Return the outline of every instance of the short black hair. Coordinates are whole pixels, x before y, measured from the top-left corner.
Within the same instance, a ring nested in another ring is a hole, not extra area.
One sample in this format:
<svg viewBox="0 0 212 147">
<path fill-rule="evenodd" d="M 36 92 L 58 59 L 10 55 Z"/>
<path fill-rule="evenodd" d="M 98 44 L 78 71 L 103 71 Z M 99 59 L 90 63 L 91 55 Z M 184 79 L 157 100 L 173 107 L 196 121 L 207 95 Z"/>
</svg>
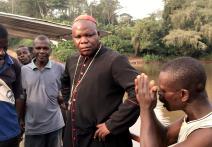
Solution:
<svg viewBox="0 0 212 147">
<path fill-rule="evenodd" d="M 7 39 L 8 38 L 8 34 L 7 30 L 4 26 L 0 24 L 0 38 L 6 38 Z"/>
<path fill-rule="evenodd" d="M 50 43 L 48 44 L 51 44 L 50 40 L 47 36 L 43 35 L 38 35 L 34 40 L 33 44 L 35 44 L 36 39 L 37 40 L 42 40 L 40 41 L 46 40 Z"/>
<path fill-rule="evenodd" d="M 182 88 L 189 90 L 193 94 L 205 91 L 205 87 L 207 78 L 205 70 L 202 64 L 197 60 L 191 57 L 180 57 L 168 62 L 162 67 L 161 72 L 168 72 L 172 74 L 173 75 L 173 79 L 175 82 L 177 88 L 178 85 L 181 89 Z"/>
<path fill-rule="evenodd" d="M 28 47 L 24 45 L 19 45 L 16 49 L 15 51 L 17 51 L 21 48 L 27 48 L 30 53 L 29 47 Z"/>
</svg>

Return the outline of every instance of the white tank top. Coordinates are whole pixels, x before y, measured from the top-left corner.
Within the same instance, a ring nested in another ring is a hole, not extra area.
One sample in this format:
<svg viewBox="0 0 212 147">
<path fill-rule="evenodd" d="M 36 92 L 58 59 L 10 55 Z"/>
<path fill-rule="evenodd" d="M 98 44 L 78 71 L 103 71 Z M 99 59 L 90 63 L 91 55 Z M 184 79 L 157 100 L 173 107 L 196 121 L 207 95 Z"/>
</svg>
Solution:
<svg viewBox="0 0 212 147">
<path fill-rule="evenodd" d="M 186 123 L 186 118 L 188 117 L 184 117 L 184 120 L 181 127 L 179 134 L 177 143 L 184 142 L 182 141 L 186 140 L 189 135 L 194 131 L 198 129 L 205 128 L 211 128 L 212 126 L 212 112 L 210 112 L 210 113 L 199 119 L 187 122 Z"/>
</svg>

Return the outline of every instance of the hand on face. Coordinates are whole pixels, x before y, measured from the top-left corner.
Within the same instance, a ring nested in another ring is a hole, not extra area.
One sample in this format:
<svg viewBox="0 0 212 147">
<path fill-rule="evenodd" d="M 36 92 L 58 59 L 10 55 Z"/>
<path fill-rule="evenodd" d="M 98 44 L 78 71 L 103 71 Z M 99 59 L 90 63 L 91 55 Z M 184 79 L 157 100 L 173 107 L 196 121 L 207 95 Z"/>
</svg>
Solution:
<svg viewBox="0 0 212 147">
<path fill-rule="evenodd" d="M 141 109 L 154 109 L 156 107 L 157 99 L 156 92 L 157 94 L 157 86 L 156 86 L 154 81 L 150 81 L 150 83 L 148 77 L 146 74 L 142 73 L 142 74 L 137 76 L 135 80 L 135 89 L 137 101 L 139 102 Z"/>
</svg>

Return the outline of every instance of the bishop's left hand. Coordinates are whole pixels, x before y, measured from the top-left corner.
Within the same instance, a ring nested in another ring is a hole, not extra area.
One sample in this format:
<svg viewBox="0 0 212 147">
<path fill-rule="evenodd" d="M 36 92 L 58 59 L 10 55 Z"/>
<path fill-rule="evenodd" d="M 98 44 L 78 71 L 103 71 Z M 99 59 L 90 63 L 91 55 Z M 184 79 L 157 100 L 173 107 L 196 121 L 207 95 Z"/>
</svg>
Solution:
<svg viewBox="0 0 212 147">
<path fill-rule="evenodd" d="M 97 139 L 95 138 L 99 139 L 99 141 L 103 140 L 104 141 L 106 136 L 109 134 L 110 134 L 110 132 L 107 127 L 105 123 L 101 123 L 103 124 L 99 124 L 95 127 L 97 127 L 97 129 L 94 135 L 94 139 Z"/>
</svg>

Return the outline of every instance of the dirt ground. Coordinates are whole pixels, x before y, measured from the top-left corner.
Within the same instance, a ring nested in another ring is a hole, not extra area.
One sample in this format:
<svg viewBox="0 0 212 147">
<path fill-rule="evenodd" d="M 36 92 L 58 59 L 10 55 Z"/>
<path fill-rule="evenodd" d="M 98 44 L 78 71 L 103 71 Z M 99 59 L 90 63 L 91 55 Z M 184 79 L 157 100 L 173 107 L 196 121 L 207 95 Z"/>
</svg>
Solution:
<svg viewBox="0 0 212 147">
<path fill-rule="evenodd" d="M 8 48 L 7 53 L 13 57 L 17 58 L 15 51 L 11 50 L 13 49 L 9 49 Z"/>
</svg>

